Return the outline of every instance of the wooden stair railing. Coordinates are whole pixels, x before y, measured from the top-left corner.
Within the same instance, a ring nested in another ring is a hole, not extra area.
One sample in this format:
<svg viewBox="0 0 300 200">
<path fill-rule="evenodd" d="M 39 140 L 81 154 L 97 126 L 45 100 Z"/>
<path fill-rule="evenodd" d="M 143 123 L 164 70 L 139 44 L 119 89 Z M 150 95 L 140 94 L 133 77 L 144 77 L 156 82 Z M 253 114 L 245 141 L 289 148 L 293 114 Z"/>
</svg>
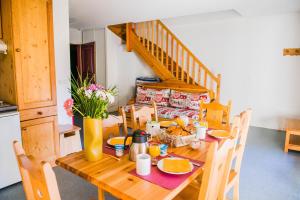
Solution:
<svg viewBox="0 0 300 200">
<path fill-rule="evenodd" d="M 109 28 L 126 42 L 127 50 L 130 51 L 135 50 L 162 80 L 172 82 L 179 83 L 192 84 L 206 89 L 213 94 L 217 102 L 219 102 L 220 92 L 220 88 L 221 74 L 215 75 L 190 51 L 159 19 L 154 21 L 149 21 L 137 23 L 129 23 L 109 26 Z"/>
</svg>

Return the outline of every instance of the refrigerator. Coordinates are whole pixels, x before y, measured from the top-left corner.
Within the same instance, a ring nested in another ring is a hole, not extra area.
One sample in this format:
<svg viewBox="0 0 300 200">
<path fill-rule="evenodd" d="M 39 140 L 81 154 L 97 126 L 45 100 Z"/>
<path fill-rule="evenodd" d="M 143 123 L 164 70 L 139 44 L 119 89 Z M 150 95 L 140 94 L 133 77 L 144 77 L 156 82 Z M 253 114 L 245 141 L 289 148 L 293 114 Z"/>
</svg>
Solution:
<svg viewBox="0 0 300 200">
<path fill-rule="evenodd" d="M 21 143 L 21 138 L 20 119 L 18 111 L 12 111 L 10 112 L 6 112 L 0 113 L 0 189 L 21 181 L 21 179 L 16 159 L 13 148 L 13 141 L 17 139 Z"/>
</svg>

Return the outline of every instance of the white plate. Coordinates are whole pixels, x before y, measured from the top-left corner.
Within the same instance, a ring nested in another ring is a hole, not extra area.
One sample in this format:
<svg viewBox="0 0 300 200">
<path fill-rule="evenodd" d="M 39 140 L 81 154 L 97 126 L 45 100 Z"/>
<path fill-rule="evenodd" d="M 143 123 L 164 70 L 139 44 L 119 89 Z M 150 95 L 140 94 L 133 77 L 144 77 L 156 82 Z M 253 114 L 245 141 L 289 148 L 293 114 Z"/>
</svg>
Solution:
<svg viewBox="0 0 300 200">
<path fill-rule="evenodd" d="M 207 134 L 213 137 L 221 139 L 228 138 L 230 136 L 230 132 L 225 130 L 210 130 L 206 132 L 208 133 Z M 221 135 L 224 134 L 226 135 Z"/>
<path fill-rule="evenodd" d="M 188 172 L 183 172 L 177 173 L 164 171 L 163 166 L 163 160 L 166 159 L 181 159 L 181 160 L 184 158 L 174 157 L 167 157 L 169 158 L 164 158 L 160 160 L 157 164 L 158 169 L 163 172 L 166 173 L 176 175 L 181 175 L 189 173 L 193 170 L 194 167 L 192 163 L 190 161 L 191 170 Z"/>
<path fill-rule="evenodd" d="M 125 137 L 121 136 L 119 137 L 114 137 L 107 140 L 107 144 L 108 144 L 112 146 L 116 146 L 112 144 L 111 143 L 111 141 L 113 138 L 118 139 L 123 139 L 124 141 Z M 126 139 L 128 140 L 132 139 L 130 138 Z M 128 146 L 127 144 L 126 146 Z"/>
</svg>

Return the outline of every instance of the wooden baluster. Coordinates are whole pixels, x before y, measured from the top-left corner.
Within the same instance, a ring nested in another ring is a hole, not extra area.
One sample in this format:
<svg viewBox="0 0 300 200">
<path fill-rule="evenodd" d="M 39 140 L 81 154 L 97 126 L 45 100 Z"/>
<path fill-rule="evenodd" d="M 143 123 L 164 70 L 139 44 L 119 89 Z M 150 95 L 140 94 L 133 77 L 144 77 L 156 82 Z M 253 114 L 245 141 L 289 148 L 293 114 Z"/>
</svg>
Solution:
<svg viewBox="0 0 300 200">
<path fill-rule="evenodd" d="M 147 48 L 149 52 L 150 49 L 150 22 L 147 22 Z"/>
<path fill-rule="evenodd" d="M 192 80 L 193 78 L 192 83 L 195 84 L 195 77 L 196 79 L 195 74 L 195 57 L 191 57 L 193 58 L 192 71 Z"/>
<path fill-rule="evenodd" d="M 163 45 L 163 40 L 164 36 L 163 33 L 164 35 L 164 30 L 162 26 L 161 31 L 161 62 L 163 65 L 163 58 L 164 54 Z"/>
<path fill-rule="evenodd" d="M 158 43 L 159 45 L 159 39 L 158 41 L 159 35 L 159 25 L 157 20 L 156 23 L 156 58 L 158 59 L 159 52 L 158 45 L 159 47 Z"/>
<path fill-rule="evenodd" d="M 145 46 L 145 22 L 142 22 L 142 26 L 143 24 L 142 29 L 143 32 L 142 32 L 143 46 Z"/>
<path fill-rule="evenodd" d="M 187 82 L 189 85 L 190 77 L 190 65 L 189 67 L 190 63 L 190 55 L 187 51 Z"/>
<path fill-rule="evenodd" d="M 139 42 L 140 40 L 140 24 L 138 23 L 136 23 L 136 33 L 138 37 Z"/>
<path fill-rule="evenodd" d="M 184 81 L 184 49 L 182 46 L 181 49 L 182 50 L 181 53 L 181 80 Z"/>
<path fill-rule="evenodd" d="M 204 79 L 204 87 L 207 87 L 207 70 L 205 70 Z"/>
<path fill-rule="evenodd" d="M 169 41 L 168 43 L 169 39 L 169 34 L 170 33 L 166 32 L 166 66 L 168 70 L 170 69 L 168 65 L 169 57 L 169 51 L 168 53 L 169 45 Z"/>
<path fill-rule="evenodd" d="M 179 62 L 178 64 L 179 60 L 179 47 L 177 39 L 176 42 L 176 77 L 178 81 L 179 79 Z"/>
<path fill-rule="evenodd" d="M 201 86 L 201 68 L 199 62 L 198 65 L 198 85 Z"/>
<path fill-rule="evenodd" d="M 152 43 L 151 47 L 151 51 L 153 56 L 154 54 L 154 21 L 151 22 L 152 28 L 152 38 L 151 45 Z"/>
<path fill-rule="evenodd" d="M 174 65 L 173 67 L 174 63 L 174 58 L 173 57 L 174 51 L 173 47 L 174 49 L 174 39 L 171 35 L 171 71 L 173 76 L 174 74 Z"/>
</svg>

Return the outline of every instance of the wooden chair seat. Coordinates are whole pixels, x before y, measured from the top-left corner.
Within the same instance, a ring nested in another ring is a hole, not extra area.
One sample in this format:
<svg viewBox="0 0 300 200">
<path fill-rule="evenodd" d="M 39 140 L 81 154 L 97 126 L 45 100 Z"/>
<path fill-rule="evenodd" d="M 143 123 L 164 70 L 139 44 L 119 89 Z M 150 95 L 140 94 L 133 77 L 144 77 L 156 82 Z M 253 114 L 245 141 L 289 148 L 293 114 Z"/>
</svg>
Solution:
<svg viewBox="0 0 300 200">
<path fill-rule="evenodd" d="M 191 185 L 189 185 L 179 194 L 181 195 L 177 195 L 173 200 L 198 200 L 198 198 L 200 190 L 200 185 L 199 187 L 195 187 Z"/>
</svg>

